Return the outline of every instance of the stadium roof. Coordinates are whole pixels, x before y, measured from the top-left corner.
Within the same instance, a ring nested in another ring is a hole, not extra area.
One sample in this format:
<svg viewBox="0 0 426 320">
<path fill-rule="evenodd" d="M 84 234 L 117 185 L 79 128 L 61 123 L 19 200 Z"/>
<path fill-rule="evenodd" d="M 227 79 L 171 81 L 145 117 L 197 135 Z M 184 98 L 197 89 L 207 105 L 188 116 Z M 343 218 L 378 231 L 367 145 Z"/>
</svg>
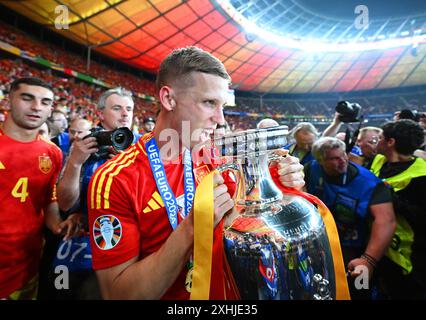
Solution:
<svg viewBox="0 0 426 320">
<path fill-rule="evenodd" d="M 222 60 L 231 76 L 234 89 L 263 92 L 294 93 L 334 92 L 388 88 L 426 84 L 426 0 L 406 0 L 402 2 L 394 0 L 380 1 L 364 1 L 365 6 L 356 8 L 359 1 L 349 0 L 314 1 L 310 0 L 186 0 L 84 0 L 0 1 L 1 3 L 37 22 L 48 26 L 60 34 L 106 55 L 147 71 L 156 72 L 162 59 L 175 48 L 191 45 L 200 46 Z M 64 12 L 68 12 L 68 21 L 63 20 Z"/>
<path fill-rule="evenodd" d="M 363 1 L 355 0 L 338 1 L 334 0 L 325 1 L 311 0 L 228 0 L 237 12 L 261 28 L 283 36 L 292 37 L 299 40 L 327 40 L 327 43 L 376 41 L 381 39 L 401 37 L 409 34 L 416 30 L 426 32 L 426 3 L 422 0 L 389 0 L 385 2 L 376 0 Z M 369 15 L 363 21 L 363 14 Z M 364 28 L 362 24 L 368 23 L 368 27 Z"/>
</svg>

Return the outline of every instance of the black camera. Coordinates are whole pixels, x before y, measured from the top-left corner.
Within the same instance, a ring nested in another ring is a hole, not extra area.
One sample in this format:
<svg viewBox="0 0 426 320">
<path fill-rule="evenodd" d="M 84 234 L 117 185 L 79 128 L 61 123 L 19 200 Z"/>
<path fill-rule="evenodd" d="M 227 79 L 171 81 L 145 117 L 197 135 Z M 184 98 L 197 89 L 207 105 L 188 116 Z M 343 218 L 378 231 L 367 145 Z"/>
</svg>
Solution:
<svg viewBox="0 0 426 320">
<path fill-rule="evenodd" d="M 129 128 L 125 127 L 118 128 L 114 130 L 108 131 L 100 127 L 95 128 L 91 129 L 91 133 L 83 138 L 95 137 L 98 145 L 98 151 L 91 156 L 92 158 L 99 159 L 108 157 L 108 154 L 111 153 L 111 147 L 118 151 L 127 149 L 133 142 L 134 137 L 132 132 Z"/>
<path fill-rule="evenodd" d="M 360 122 L 361 120 L 361 110 L 362 110 L 361 106 L 357 103 L 351 103 L 347 101 L 339 101 L 335 109 L 340 115 L 339 118 L 342 122 L 348 123 L 353 122 Z"/>
</svg>

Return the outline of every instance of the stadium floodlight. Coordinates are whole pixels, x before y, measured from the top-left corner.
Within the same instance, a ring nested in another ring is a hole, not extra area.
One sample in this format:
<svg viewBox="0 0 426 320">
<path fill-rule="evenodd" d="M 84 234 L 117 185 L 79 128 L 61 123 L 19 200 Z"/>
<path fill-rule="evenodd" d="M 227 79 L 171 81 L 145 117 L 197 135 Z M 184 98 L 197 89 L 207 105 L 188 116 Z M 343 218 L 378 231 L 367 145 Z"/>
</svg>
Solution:
<svg viewBox="0 0 426 320">
<path fill-rule="evenodd" d="M 295 39 L 289 36 L 283 36 L 266 30 L 261 28 L 254 22 L 249 20 L 236 10 L 229 0 L 217 0 L 217 2 L 225 12 L 241 26 L 245 32 L 249 33 L 265 41 L 280 47 L 295 49 L 310 52 L 356 52 L 376 50 L 384 50 L 393 48 L 410 46 L 414 43 L 426 43 L 426 35 L 417 34 L 411 35 L 407 32 L 407 34 L 401 33 L 402 38 L 387 38 L 383 35 L 376 38 L 367 38 L 367 41 L 361 42 L 354 42 L 340 43 L 315 40 L 306 40 Z"/>
</svg>

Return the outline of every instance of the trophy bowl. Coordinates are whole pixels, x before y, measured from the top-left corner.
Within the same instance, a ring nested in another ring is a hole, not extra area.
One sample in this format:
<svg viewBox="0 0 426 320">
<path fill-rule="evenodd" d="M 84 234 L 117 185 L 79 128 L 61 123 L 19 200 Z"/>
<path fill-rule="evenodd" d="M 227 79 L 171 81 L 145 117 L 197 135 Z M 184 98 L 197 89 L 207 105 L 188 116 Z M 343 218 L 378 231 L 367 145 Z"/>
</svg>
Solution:
<svg viewBox="0 0 426 320">
<path fill-rule="evenodd" d="M 272 153 L 286 145 L 288 130 L 286 125 L 271 128 L 250 130 L 223 136 L 212 141 L 217 157 L 227 158 L 228 164 L 218 167 L 219 171 L 231 170 L 236 177 L 237 187 L 234 197 L 235 207 L 226 217 L 223 239 L 227 263 L 240 298 L 258 300 L 291 300 L 295 299 L 312 300 L 324 300 L 335 299 L 336 293 L 333 258 L 325 226 L 320 214 L 315 206 L 302 197 L 284 193 L 277 186 L 270 175 L 269 166 L 272 159 L 277 159 Z"/>
</svg>

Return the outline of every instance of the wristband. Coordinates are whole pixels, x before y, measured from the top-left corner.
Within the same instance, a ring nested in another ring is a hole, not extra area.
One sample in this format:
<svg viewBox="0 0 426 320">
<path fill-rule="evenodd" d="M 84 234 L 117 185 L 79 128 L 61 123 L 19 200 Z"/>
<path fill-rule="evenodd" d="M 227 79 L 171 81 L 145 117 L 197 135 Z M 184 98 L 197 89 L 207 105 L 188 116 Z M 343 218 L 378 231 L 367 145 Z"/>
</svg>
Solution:
<svg viewBox="0 0 426 320">
<path fill-rule="evenodd" d="M 378 264 L 378 262 L 375 258 L 371 256 L 366 253 L 363 253 L 361 256 L 361 258 L 365 259 L 372 267 L 373 265 L 373 268 L 376 268 Z"/>
</svg>

